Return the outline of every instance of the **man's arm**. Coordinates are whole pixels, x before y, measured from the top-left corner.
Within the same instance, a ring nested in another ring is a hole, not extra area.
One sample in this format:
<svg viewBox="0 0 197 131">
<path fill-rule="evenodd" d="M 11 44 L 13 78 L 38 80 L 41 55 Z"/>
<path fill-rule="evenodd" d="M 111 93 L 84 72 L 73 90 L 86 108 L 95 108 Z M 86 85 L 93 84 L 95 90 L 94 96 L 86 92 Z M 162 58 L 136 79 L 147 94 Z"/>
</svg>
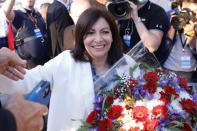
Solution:
<svg viewBox="0 0 197 131">
<path fill-rule="evenodd" d="M 159 47 L 163 36 L 163 32 L 156 30 L 148 30 L 142 22 L 136 22 L 136 20 L 134 20 L 134 22 L 136 26 L 136 28 L 141 39 L 145 47 L 148 48 L 149 52 L 155 52 Z"/>
<path fill-rule="evenodd" d="M 8 22 L 12 23 L 11 22 L 14 20 L 15 15 L 13 10 L 12 9 L 14 5 L 15 1 L 16 0 L 6 0 L 6 1 L 3 6 L 3 9 Z"/>
<path fill-rule="evenodd" d="M 138 8 L 139 8 L 141 7 L 137 7 L 133 2 L 127 1 L 130 3 L 130 7 L 132 8 L 131 18 L 132 18 L 134 22 L 138 33 L 145 47 L 151 52 L 155 52 L 159 47 L 163 36 L 163 32 L 162 32 L 158 30 L 148 30 L 144 24 L 143 24 L 138 16 Z"/>
</svg>

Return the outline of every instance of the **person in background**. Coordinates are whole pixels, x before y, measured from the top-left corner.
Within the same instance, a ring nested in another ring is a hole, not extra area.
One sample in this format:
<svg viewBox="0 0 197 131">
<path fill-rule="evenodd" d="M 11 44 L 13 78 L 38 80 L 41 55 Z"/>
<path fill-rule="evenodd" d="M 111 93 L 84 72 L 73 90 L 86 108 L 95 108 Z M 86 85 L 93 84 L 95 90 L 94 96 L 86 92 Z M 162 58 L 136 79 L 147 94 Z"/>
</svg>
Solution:
<svg viewBox="0 0 197 131">
<path fill-rule="evenodd" d="M 72 51 L 68 50 L 63 52 L 53 59 L 48 62 L 42 66 L 38 66 L 33 69 L 25 71 L 27 72 L 24 79 L 16 82 L 14 82 L 0 75 L 0 82 L 3 88 L 0 89 L 0 91 L 4 91 L 4 93 L 12 93 L 16 91 L 20 91 L 22 93 L 29 93 L 32 89 L 41 79 L 49 81 L 51 84 L 52 92 L 50 102 L 48 122 L 48 126 L 47 127 L 48 131 L 55 131 L 66 130 L 64 131 L 76 130 L 80 125 L 80 121 L 73 121 L 73 119 L 78 120 L 86 120 L 88 113 L 92 111 L 93 107 L 94 100 L 95 94 L 94 82 L 96 77 L 100 77 L 106 73 L 112 65 L 118 61 L 123 55 L 122 50 L 122 42 L 119 34 L 117 25 L 113 16 L 106 10 L 93 7 L 86 10 L 81 14 L 77 22 L 75 30 L 75 47 Z M 133 60 L 126 63 L 130 65 L 132 64 L 135 65 L 136 64 Z M 105 81 L 107 84 L 107 78 Z M 127 71 L 129 72 L 129 67 Z"/>
<path fill-rule="evenodd" d="M 11 95 L 9 99 L 4 106 L 2 106 L 0 101 L 0 130 L 3 131 L 41 131 L 44 125 L 43 116 L 44 115 L 46 115 L 48 111 L 47 107 L 44 106 L 40 104 L 24 100 L 23 95 L 19 93 L 18 93 Z M 25 70 L 24 69 L 26 62 L 27 61 L 22 60 L 17 54 L 7 48 L 3 47 L 0 50 L 0 74 L 2 74 L 11 79 L 15 80 L 24 79 L 23 75 L 21 74 L 25 74 Z"/>
<path fill-rule="evenodd" d="M 4 7 L 0 7 L 0 17 L 1 15 L 0 20 L 0 48 L 3 47 L 8 47 L 8 35 L 7 37 L 8 33 L 8 23 L 7 23 L 5 15 L 2 8 Z"/>
<path fill-rule="evenodd" d="M 91 6 L 88 0 L 82 0 L 84 1 L 78 0 L 74 0 L 71 5 L 70 10 L 70 15 L 72 18 L 75 24 L 76 24 L 79 17 L 82 13 L 82 12 L 91 7 Z"/>
<path fill-rule="evenodd" d="M 140 1 L 140 0 L 135 1 L 136 5 L 132 0 L 127 0 L 130 6 L 131 10 L 130 19 L 127 19 L 119 20 L 119 24 L 120 34 L 124 43 L 124 50 L 125 54 L 127 52 L 135 46 L 140 40 L 142 41 L 144 46 L 148 49 L 148 51 L 152 53 L 155 52 L 156 56 L 160 59 L 160 47 L 165 46 L 165 41 L 166 35 L 169 27 L 168 23 L 169 24 L 167 16 L 165 10 L 161 7 L 153 3 L 148 0 L 144 0 Z"/>
<path fill-rule="evenodd" d="M 47 30 L 50 42 L 50 57 L 53 58 L 59 54 L 63 51 L 65 50 L 63 40 L 64 42 L 64 32 L 67 26 L 74 25 L 74 23 L 67 9 L 69 2 L 68 0 L 58 0 L 56 1 L 55 1 L 51 4 L 48 6 L 47 13 L 47 21 L 46 19 L 47 26 Z M 72 44 L 71 42 L 70 44 Z"/>
<path fill-rule="evenodd" d="M 196 36 L 197 30 L 195 30 L 197 14 L 197 0 L 183 0 L 181 1 L 183 2 L 178 5 L 179 11 L 179 13 L 183 11 L 187 11 L 190 16 L 191 17 L 185 17 L 186 18 L 182 20 L 184 21 L 178 21 L 181 22 L 187 22 L 180 28 L 179 29 L 177 25 L 181 24 L 180 23 L 176 23 L 172 21 L 175 20 L 175 17 L 180 19 L 184 17 L 180 17 L 180 14 L 178 18 L 175 13 L 171 13 L 171 27 L 169 31 L 168 30 L 168 35 L 170 44 L 168 44 L 168 49 L 170 49 L 164 53 L 166 54 L 160 54 L 163 55 L 167 55 L 167 58 L 163 65 L 163 67 L 169 71 L 173 71 L 174 72 L 178 75 L 182 77 L 185 77 L 189 82 L 196 81 L 197 79 L 197 78 L 194 73 L 197 67 L 197 58 L 194 57 L 197 53 L 196 48 L 197 48 L 196 43 Z M 194 18 L 195 19 L 190 19 L 190 18 Z M 193 79 L 192 77 L 193 74 Z"/>
<path fill-rule="evenodd" d="M 16 3 L 13 7 L 13 10 L 18 10 L 23 8 L 22 3 L 19 1 L 17 2 Z"/>
<path fill-rule="evenodd" d="M 9 23 L 12 23 L 13 27 L 15 28 L 17 32 L 15 36 L 15 47 L 17 52 L 22 59 L 26 59 L 27 61 L 27 68 L 30 69 L 38 65 L 42 65 L 49 60 L 49 46 L 47 38 L 46 27 L 43 19 L 38 11 L 34 9 L 35 0 L 26 0 L 22 2 L 22 6 L 24 7 L 19 10 L 12 10 L 15 2 L 15 0 L 7 0 L 4 4 L 4 12 Z"/>
<path fill-rule="evenodd" d="M 45 22 L 46 25 L 46 18 L 48 6 L 51 4 L 49 3 L 43 3 L 42 5 L 41 3 L 40 9 L 40 13 Z"/>
<path fill-rule="evenodd" d="M 103 0 L 103 2 L 99 0 L 88 0 L 91 6 L 94 7 L 106 9 L 105 5 L 105 1 L 107 0 Z"/>
</svg>

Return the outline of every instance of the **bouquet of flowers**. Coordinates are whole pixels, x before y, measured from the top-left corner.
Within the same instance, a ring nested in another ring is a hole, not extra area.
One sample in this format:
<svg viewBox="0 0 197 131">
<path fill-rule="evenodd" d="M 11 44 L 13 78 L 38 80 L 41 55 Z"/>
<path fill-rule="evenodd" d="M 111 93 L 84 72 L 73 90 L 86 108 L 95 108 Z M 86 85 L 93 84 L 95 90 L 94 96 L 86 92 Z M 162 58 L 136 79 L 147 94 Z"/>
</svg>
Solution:
<svg viewBox="0 0 197 131">
<path fill-rule="evenodd" d="M 195 93 L 191 96 L 191 88 L 187 86 L 187 79 L 179 77 L 172 73 L 169 73 L 158 68 L 153 69 L 145 70 L 140 70 L 140 74 L 135 80 L 132 76 L 132 71 L 130 72 L 131 76 L 116 76 L 119 82 L 114 88 L 108 91 L 104 91 L 96 96 L 96 99 L 94 105 L 94 109 L 88 116 L 87 121 L 82 121 L 81 120 L 82 124 L 79 130 L 87 130 L 110 131 L 174 131 L 189 131 L 196 130 L 197 116 L 197 94 Z"/>
</svg>

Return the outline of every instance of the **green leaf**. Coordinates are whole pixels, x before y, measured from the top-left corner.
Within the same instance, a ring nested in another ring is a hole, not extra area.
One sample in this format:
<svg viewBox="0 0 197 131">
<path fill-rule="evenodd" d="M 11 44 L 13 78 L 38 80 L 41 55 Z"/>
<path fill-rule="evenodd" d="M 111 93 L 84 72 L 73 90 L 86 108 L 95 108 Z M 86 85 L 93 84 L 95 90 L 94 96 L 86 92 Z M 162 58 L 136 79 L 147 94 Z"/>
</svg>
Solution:
<svg viewBox="0 0 197 131">
<path fill-rule="evenodd" d="M 148 69 L 150 71 L 152 72 L 156 72 L 154 70 L 154 68 L 152 68 L 147 64 L 143 62 L 140 63 L 140 68 L 142 68 L 146 73 Z"/>
<path fill-rule="evenodd" d="M 114 75 L 114 77 L 118 78 L 119 80 L 123 79 L 118 75 Z"/>
<path fill-rule="evenodd" d="M 172 121 L 165 126 L 165 127 L 169 128 L 174 127 L 183 127 L 184 125 L 182 122 L 178 121 Z"/>
<path fill-rule="evenodd" d="M 102 111 L 101 115 L 105 114 L 104 113 L 104 110 L 105 102 L 107 98 L 108 97 L 104 97 L 104 99 L 102 105 Z M 103 115 L 103 117 L 104 117 L 104 116 Z"/>
<path fill-rule="evenodd" d="M 167 128 L 171 131 L 182 131 L 182 129 L 174 127 Z"/>
<path fill-rule="evenodd" d="M 139 67 L 139 64 L 136 64 L 132 67 L 130 67 L 130 76 L 133 76 L 134 71 Z"/>
</svg>

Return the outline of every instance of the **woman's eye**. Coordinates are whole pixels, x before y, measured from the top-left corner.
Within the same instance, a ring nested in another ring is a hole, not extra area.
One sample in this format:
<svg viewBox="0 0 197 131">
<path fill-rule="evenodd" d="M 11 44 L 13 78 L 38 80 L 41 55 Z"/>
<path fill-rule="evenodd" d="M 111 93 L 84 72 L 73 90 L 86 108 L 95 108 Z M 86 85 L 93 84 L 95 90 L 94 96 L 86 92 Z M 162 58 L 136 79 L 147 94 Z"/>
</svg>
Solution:
<svg viewBox="0 0 197 131">
<path fill-rule="evenodd" d="M 108 31 L 103 31 L 104 34 L 108 34 L 110 32 Z"/>
<path fill-rule="evenodd" d="M 93 31 L 89 31 L 88 33 L 87 31 L 87 35 L 90 35 L 95 33 Z"/>
</svg>

